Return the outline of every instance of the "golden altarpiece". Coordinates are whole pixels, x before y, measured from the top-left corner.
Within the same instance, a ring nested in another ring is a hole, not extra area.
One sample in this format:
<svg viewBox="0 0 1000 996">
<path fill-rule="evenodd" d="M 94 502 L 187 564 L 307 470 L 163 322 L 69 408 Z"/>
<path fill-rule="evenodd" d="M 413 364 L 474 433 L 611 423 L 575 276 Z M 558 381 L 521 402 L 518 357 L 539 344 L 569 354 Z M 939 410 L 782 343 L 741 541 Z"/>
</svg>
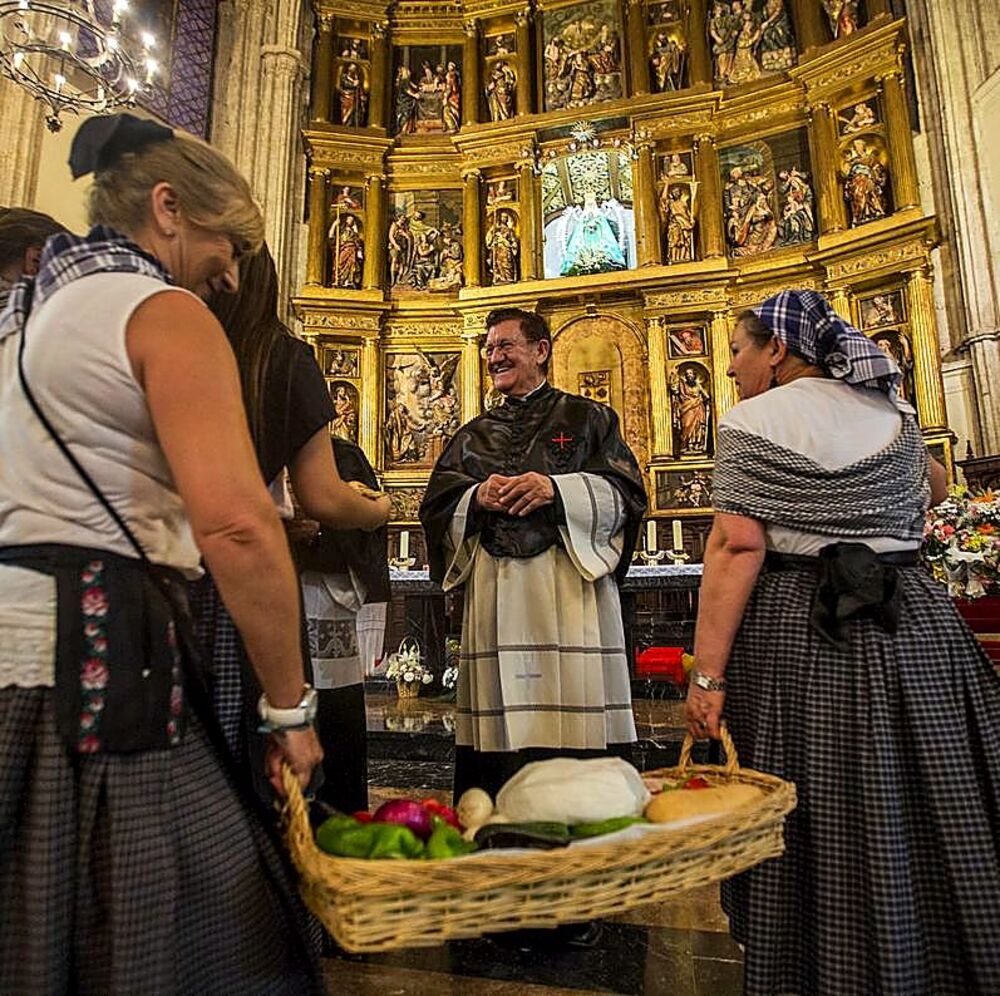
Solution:
<svg viewBox="0 0 1000 996">
<path fill-rule="evenodd" d="M 408 2 L 319 0 L 307 148 L 309 247 L 305 284 L 294 304 L 324 367 L 337 413 L 333 431 L 361 443 L 391 493 L 397 526 L 413 525 L 429 470 L 455 428 L 494 402 L 480 353 L 485 315 L 502 304 L 536 308 L 553 329 L 552 383 L 612 405 L 646 474 L 653 518 L 685 520 L 688 551 L 699 556 L 711 510 L 711 471 L 717 420 L 738 399 L 727 373 L 729 332 L 738 313 L 784 287 L 815 288 L 897 359 L 929 444 L 951 469 L 951 436 L 946 423 L 930 268 L 937 224 L 920 210 L 907 89 L 906 24 L 890 15 L 886 0 L 627 0 Z"/>
</svg>

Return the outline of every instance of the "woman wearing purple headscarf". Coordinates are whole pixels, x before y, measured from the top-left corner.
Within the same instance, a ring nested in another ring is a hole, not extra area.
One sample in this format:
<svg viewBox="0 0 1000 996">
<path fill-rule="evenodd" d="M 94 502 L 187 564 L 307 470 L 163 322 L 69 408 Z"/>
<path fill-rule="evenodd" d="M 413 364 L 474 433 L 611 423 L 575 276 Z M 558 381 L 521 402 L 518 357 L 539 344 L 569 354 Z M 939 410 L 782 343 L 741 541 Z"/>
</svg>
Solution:
<svg viewBox="0 0 1000 996">
<path fill-rule="evenodd" d="M 917 565 L 927 501 L 945 496 L 944 470 L 928 456 L 912 407 L 897 396 L 900 372 L 892 359 L 834 312 L 821 294 L 787 290 L 739 317 L 731 339 L 731 367 L 743 401 L 720 419 L 713 501 L 717 513 L 707 547 L 687 716 L 692 734 L 716 736 L 723 709 L 742 764 L 795 782 L 799 804 L 786 823 L 786 854 L 723 884 L 722 899 L 735 939 L 745 945 L 746 994 L 1000 994 L 1000 680 L 943 589 Z"/>
</svg>

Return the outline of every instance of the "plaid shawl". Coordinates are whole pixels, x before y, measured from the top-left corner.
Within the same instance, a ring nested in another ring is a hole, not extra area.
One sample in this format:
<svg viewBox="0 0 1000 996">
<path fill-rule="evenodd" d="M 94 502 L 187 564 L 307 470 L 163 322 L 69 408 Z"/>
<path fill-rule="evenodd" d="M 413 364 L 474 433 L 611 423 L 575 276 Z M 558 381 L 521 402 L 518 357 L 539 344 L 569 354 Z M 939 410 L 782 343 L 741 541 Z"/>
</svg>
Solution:
<svg viewBox="0 0 1000 996">
<path fill-rule="evenodd" d="M 95 226 L 85 237 L 64 233 L 50 237 L 44 247 L 37 276 L 23 277 L 15 283 L 0 318 L 0 340 L 23 329 L 31 311 L 62 287 L 79 278 L 102 272 L 118 272 L 142 274 L 172 284 L 172 277 L 155 258 L 114 230 L 103 226 Z"/>
<path fill-rule="evenodd" d="M 887 395 L 901 412 L 914 415 L 913 407 L 897 395 L 902 375 L 898 366 L 863 333 L 851 325 L 836 313 L 821 294 L 806 290 L 788 290 L 767 299 L 755 312 L 761 320 L 793 353 L 818 366 L 831 376 L 857 388 L 878 390 Z"/>
</svg>

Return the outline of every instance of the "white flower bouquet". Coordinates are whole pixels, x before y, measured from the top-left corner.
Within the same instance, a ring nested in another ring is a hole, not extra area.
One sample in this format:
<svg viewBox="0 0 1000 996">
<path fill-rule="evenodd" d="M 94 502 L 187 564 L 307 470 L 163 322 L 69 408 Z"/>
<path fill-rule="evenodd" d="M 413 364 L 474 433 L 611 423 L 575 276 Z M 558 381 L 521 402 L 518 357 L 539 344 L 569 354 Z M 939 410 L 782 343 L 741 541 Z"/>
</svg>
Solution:
<svg viewBox="0 0 1000 996">
<path fill-rule="evenodd" d="M 419 646 L 414 640 L 407 638 L 402 641 L 397 651 L 388 656 L 384 673 L 387 678 L 395 680 L 400 697 L 417 697 L 421 686 L 429 684 L 433 681 L 433 673 L 423 664 Z"/>
<path fill-rule="evenodd" d="M 924 532 L 922 555 L 936 579 L 946 584 L 952 597 L 971 599 L 1000 594 L 1000 498 L 993 491 L 975 495 L 961 486 L 950 488 L 949 498 L 929 510 Z"/>
</svg>

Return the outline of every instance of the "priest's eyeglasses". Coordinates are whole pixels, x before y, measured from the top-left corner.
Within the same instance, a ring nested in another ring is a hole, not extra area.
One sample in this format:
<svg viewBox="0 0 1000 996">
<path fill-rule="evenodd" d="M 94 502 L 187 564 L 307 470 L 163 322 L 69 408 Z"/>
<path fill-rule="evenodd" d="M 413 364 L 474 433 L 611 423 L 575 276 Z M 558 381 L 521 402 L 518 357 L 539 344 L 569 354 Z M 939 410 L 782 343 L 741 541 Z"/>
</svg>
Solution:
<svg viewBox="0 0 1000 996">
<path fill-rule="evenodd" d="M 492 354 L 497 353 L 507 356 L 514 348 L 525 344 L 525 340 L 502 340 L 498 342 L 484 345 L 480 350 L 480 354 L 483 358 L 488 360 Z"/>
</svg>

